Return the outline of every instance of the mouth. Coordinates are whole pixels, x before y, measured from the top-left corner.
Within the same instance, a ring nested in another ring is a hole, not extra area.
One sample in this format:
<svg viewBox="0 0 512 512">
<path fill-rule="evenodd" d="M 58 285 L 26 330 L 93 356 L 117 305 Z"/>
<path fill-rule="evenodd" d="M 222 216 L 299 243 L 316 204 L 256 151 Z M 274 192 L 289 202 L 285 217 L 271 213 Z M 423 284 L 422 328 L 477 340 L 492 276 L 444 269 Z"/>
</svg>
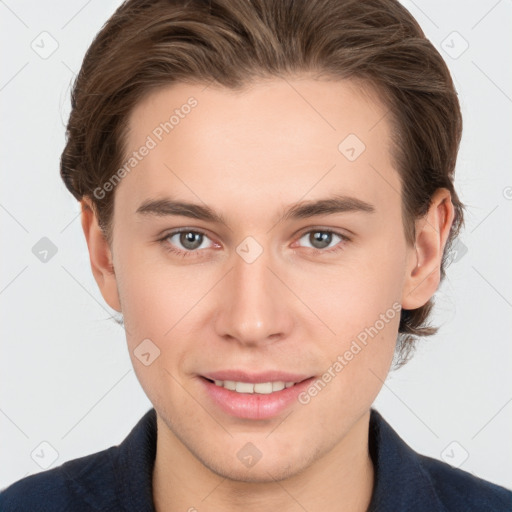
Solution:
<svg viewBox="0 0 512 512">
<path fill-rule="evenodd" d="M 295 376 L 293 380 L 269 380 L 268 375 L 261 374 L 245 380 L 233 380 L 213 378 L 211 374 L 207 376 L 198 376 L 204 394 L 211 406 L 221 413 L 229 416 L 243 419 L 258 420 L 272 419 L 292 407 L 301 405 L 300 396 L 317 377 L 309 377 Z"/>
</svg>

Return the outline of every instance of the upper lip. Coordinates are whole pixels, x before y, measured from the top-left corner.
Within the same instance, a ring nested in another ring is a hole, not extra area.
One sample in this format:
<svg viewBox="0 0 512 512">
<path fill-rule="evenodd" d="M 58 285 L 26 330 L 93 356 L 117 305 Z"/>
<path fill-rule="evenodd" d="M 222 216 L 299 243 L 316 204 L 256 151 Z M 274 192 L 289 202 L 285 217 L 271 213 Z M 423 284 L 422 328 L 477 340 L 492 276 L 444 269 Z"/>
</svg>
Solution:
<svg viewBox="0 0 512 512">
<path fill-rule="evenodd" d="M 307 375 L 295 373 L 290 373 L 277 370 L 270 370 L 263 372 L 253 373 L 240 370 L 222 370 L 219 371 L 202 374 L 202 376 L 210 380 L 231 381 L 251 383 L 261 383 L 281 381 L 286 382 L 292 382 L 297 383 L 312 377 L 311 375 Z"/>
</svg>

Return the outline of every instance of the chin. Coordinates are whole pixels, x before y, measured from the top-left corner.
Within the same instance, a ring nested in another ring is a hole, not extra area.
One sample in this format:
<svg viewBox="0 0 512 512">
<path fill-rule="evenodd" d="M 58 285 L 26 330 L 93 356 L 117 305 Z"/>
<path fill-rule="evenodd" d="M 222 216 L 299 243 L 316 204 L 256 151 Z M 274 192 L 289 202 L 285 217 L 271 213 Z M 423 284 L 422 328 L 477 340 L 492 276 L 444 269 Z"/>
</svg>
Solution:
<svg viewBox="0 0 512 512">
<path fill-rule="evenodd" d="M 254 466 L 245 468 L 237 458 L 234 463 L 228 460 L 221 464 L 217 461 L 213 464 L 209 464 L 207 460 L 202 463 L 219 477 L 226 478 L 232 481 L 243 483 L 257 483 L 266 484 L 275 482 L 285 480 L 298 474 L 309 465 L 305 463 L 304 467 L 300 467 L 296 464 L 292 463 L 288 460 L 284 461 L 275 460 L 263 462 L 263 456 Z"/>
</svg>

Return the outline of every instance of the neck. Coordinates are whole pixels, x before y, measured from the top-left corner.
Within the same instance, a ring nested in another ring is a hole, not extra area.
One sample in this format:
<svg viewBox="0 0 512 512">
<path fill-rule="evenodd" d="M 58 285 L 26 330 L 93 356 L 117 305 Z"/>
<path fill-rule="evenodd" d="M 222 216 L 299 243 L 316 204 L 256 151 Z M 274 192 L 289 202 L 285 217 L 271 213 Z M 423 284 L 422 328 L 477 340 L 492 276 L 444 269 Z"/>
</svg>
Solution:
<svg viewBox="0 0 512 512">
<path fill-rule="evenodd" d="M 211 512 L 220 510 L 227 512 L 242 510 L 249 512 L 278 509 L 283 512 L 289 512 L 302 509 L 311 512 L 323 511 L 366 512 L 372 497 L 374 482 L 374 468 L 368 449 L 368 434 L 370 411 L 367 411 L 332 450 L 320 456 L 302 472 L 281 480 L 269 478 L 269 482 L 248 482 L 232 480 L 213 472 L 198 460 L 173 434 L 157 414 L 158 433 L 157 438 L 157 450 L 153 474 L 153 495 L 156 512 L 196 511 Z"/>
</svg>

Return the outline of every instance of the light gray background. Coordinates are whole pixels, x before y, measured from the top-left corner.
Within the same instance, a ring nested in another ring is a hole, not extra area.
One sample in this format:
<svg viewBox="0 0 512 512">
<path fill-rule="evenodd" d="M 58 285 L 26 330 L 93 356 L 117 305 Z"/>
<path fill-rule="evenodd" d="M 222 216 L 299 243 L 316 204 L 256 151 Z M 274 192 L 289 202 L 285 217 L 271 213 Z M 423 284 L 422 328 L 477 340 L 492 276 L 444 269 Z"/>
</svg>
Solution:
<svg viewBox="0 0 512 512">
<path fill-rule="evenodd" d="M 0 1 L 0 37 L 3 50 L 0 81 L 2 186 L 0 196 L 0 213 L 2 260 L 0 280 L 0 322 L 2 333 L 0 368 L 0 488 L 18 479 L 72 459 L 119 443 L 151 405 L 138 384 L 129 360 L 122 327 L 108 319 L 113 312 L 104 302 L 91 273 L 86 243 L 81 229 L 78 204 L 66 190 L 59 176 L 59 157 L 64 145 L 64 128 L 70 109 L 69 86 L 94 35 L 121 2 L 104 1 L 30 2 Z M 422 342 L 413 360 L 401 370 L 390 374 L 375 405 L 409 445 L 419 452 L 449 462 L 490 481 L 512 488 L 512 340 L 512 244 L 511 240 L 512 178 L 511 172 L 512 78 L 510 51 L 512 47 L 512 1 L 402 1 L 449 64 L 460 97 L 465 125 L 455 182 L 462 200 L 467 204 L 467 227 L 460 239 L 468 251 L 458 255 L 438 293 L 434 323 L 443 325 L 438 335 Z M 50 238 L 58 252 L 44 264 L 31 251 L 42 237 Z M 55 53 L 43 59 L 30 45 L 42 52 L 51 50 L 52 38 L 59 43 Z M 470 46 L 461 55 L 465 39 Z"/>
</svg>

